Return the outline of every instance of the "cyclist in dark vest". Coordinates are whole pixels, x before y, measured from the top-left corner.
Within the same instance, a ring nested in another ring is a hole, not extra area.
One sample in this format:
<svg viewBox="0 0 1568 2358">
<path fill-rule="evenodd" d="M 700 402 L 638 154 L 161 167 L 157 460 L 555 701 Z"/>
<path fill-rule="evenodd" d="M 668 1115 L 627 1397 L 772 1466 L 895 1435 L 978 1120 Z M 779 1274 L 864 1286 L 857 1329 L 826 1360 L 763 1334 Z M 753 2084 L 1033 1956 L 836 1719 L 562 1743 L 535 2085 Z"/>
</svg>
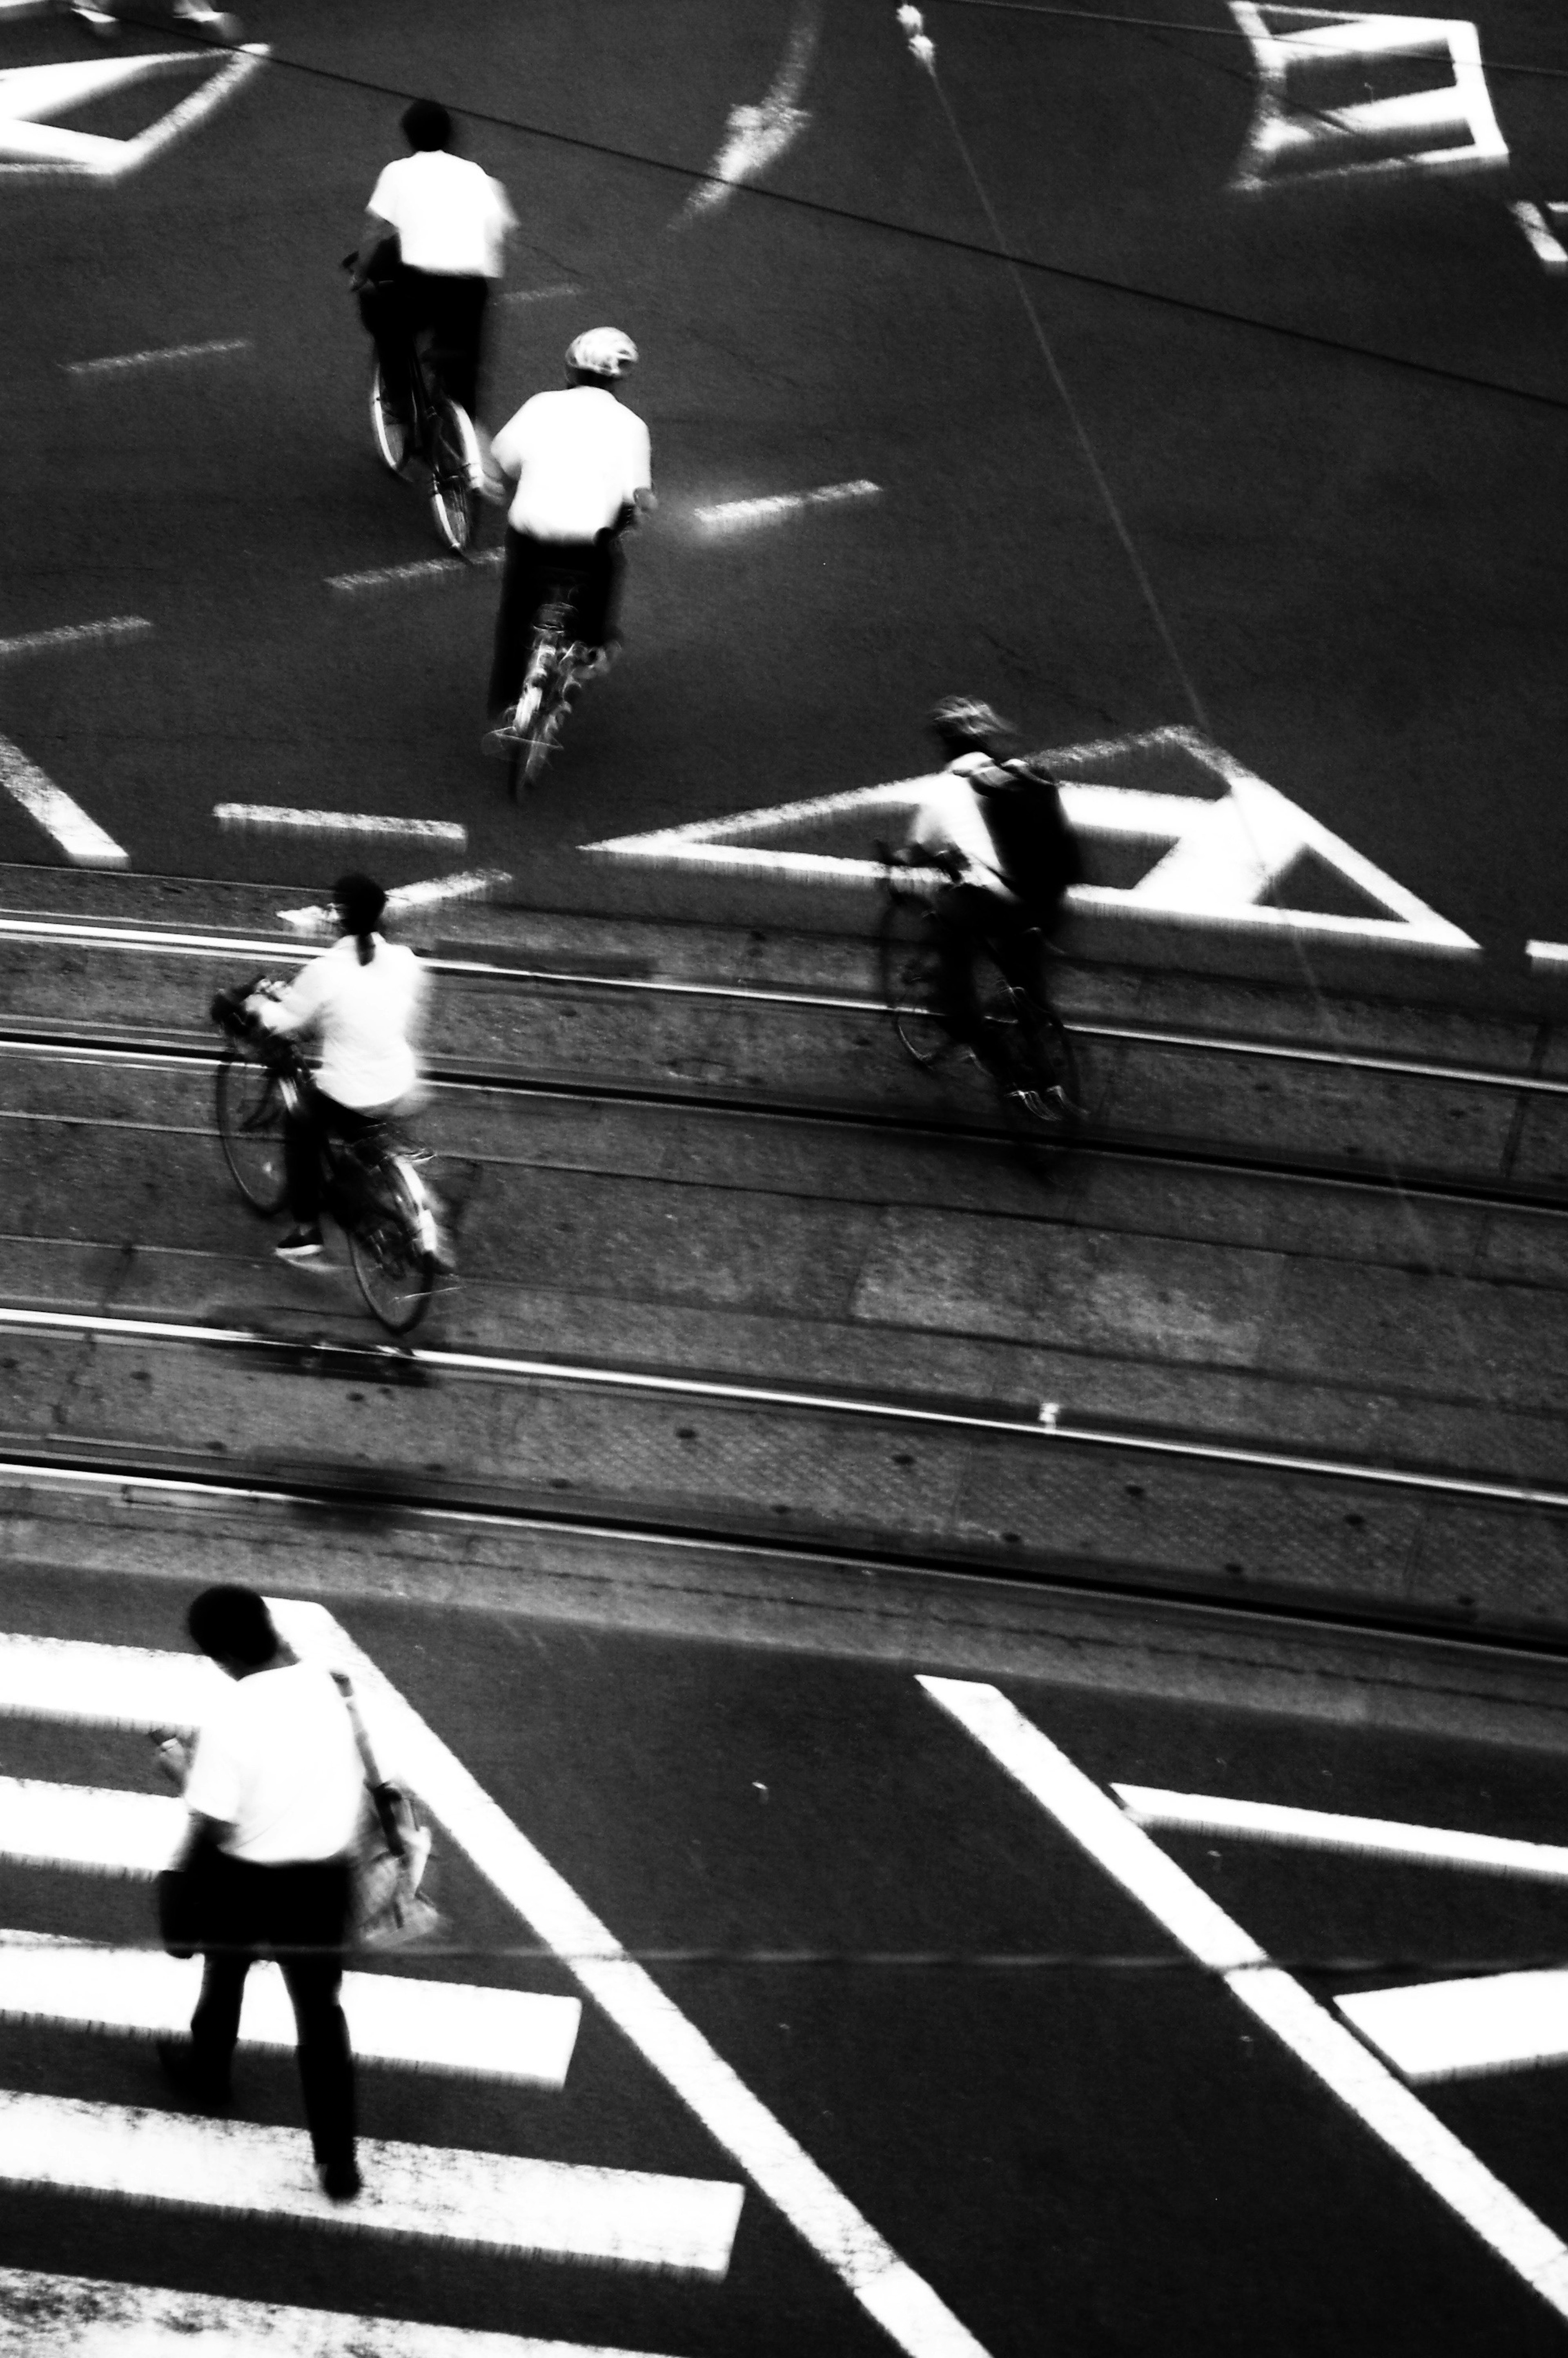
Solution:
<svg viewBox="0 0 1568 2358">
<path fill-rule="evenodd" d="M 935 707 L 929 721 L 947 761 L 913 816 L 905 857 L 940 866 L 950 880 L 936 899 L 944 1017 L 957 1038 L 976 1046 L 982 1031 L 975 998 L 973 959 L 977 946 L 988 945 L 1011 984 L 1042 998 L 1041 947 L 1060 927 L 1067 892 L 1083 876 L 1079 848 L 1064 814 L 1056 782 L 1028 761 L 1002 761 L 997 749 L 1012 732 L 989 705 L 967 696 L 950 696 Z"/>
</svg>

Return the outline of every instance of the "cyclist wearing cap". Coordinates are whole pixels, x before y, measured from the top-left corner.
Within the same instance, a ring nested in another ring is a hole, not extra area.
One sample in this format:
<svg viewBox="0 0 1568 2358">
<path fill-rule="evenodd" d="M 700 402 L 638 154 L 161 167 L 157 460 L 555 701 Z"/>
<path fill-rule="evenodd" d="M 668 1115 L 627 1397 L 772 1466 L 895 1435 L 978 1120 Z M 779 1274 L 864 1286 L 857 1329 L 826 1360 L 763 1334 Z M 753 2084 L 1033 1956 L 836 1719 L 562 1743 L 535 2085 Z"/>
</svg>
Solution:
<svg viewBox="0 0 1568 2358">
<path fill-rule="evenodd" d="M 566 388 L 535 394 L 494 437 L 492 456 L 496 473 L 511 486 L 503 578 L 489 693 L 491 717 L 498 722 L 514 710 L 524 682 L 535 621 L 555 585 L 569 581 L 574 587 L 577 638 L 599 658 L 580 677 L 606 670 L 618 640 L 614 613 L 624 563 L 618 539 L 642 512 L 654 510 L 649 429 L 618 397 L 616 384 L 639 356 L 631 340 L 616 329 L 600 328 L 579 335 L 568 350 Z"/>
<path fill-rule="evenodd" d="M 1059 927 L 1067 891 L 1082 875 L 1080 856 L 1053 778 L 1026 762 L 1000 760 L 997 747 L 1013 733 L 989 705 L 970 697 L 945 698 L 931 713 L 930 725 L 948 759 L 914 814 L 903 857 L 911 864 L 929 863 L 942 869 L 949 880 L 935 901 L 939 930 L 940 989 L 946 1021 L 957 1037 L 975 1045 L 983 1033 L 974 992 L 973 951 L 979 942 L 989 946 L 1010 983 L 1031 994 L 1040 993 L 1039 951 Z"/>
<path fill-rule="evenodd" d="M 244 1005 L 262 1030 L 289 1037 L 313 1032 L 319 1041 L 319 1063 L 302 1096 L 298 1117 L 287 1122 L 284 1141 L 289 1209 L 294 1226 L 276 1249 L 279 1259 L 299 1263 L 320 1258 L 324 1249 L 319 1223 L 322 1147 L 329 1137 L 351 1140 L 363 1135 L 412 1092 L 419 1078 L 414 1046 L 427 979 L 409 948 L 388 943 L 378 930 L 388 896 L 373 879 L 356 872 L 339 878 L 332 892 L 341 938 L 310 962 L 278 997 L 254 994 Z"/>
<path fill-rule="evenodd" d="M 413 339 L 428 330 L 430 362 L 451 397 L 476 418 L 484 315 L 491 285 L 503 276 L 504 238 L 517 225 L 504 189 L 477 165 L 452 153 L 453 120 L 438 102 L 417 99 L 404 113 L 400 123 L 411 153 L 385 166 L 372 193 L 353 276 L 364 323 L 376 343 L 388 392 L 412 416 L 409 365 Z"/>
</svg>

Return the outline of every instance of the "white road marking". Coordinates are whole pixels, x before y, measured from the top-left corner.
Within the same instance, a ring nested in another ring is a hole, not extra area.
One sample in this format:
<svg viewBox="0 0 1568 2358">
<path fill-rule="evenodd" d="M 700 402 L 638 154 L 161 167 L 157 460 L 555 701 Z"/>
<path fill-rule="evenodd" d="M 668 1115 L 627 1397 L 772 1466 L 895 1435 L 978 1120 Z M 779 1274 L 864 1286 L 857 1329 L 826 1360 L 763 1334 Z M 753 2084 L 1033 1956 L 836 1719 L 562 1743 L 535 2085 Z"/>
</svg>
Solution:
<svg viewBox="0 0 1568 2358">
<path fill-rule="evenodd" d="M 657 2358 L 657 2354 L 523 2336 L 190 2293 L 103 2279 L 0 2268 L 0 2358 Z"/>
<path fill-rule="evenodd" d="M 224 803 L 214 806 L 213 817 L 220 827 L 242 831 L 336 836 L 447 843 L 460 851 L 467 847 L 467 830 L 458 823 L 319 810 Z"/>
<path fill-rule="evenodd" d="M 198 2212 L 299 2219 L 357 2232 L 722 2279 L 729 2265 L 744 2190 L 725 2182 L 582 2166 L 462 2148 L 362 2138 L 358 2148 L 365 2190 L 352 2204 L 336 2205 L 319 2190 L 305 2137 L 294 2130 L 27 2093 L 0 2091 L 0 2182 L 114 2196 Z"/>
<path fill-rule="evenodd" d="M 799 105 L 820 33 L 821 0 L 805 0 L 790 33 L 780 70 L 761 103 L 735 105 L 728 116 L 726 140 L 709 168 L 709 177 L 690 194 L 672 225 L 677 228 L 723 204 L 737 185 L 756 178 L 785 153 L 807 127 L 812 117 Z"/>
<path fill-rule="evenodd" d="M 785 516 L 816 506 L 827 505 L 880 495 L 880 486 L 865 478 L 827 485 L 803 492 L 730 502 L 694 509 L 695 521 L 712 530 L 734 530 L 782 520 Z"/>
<path fill-rule="evenodd" d="M 1251 45 L 1259 78 L 1253 120 L 1230 185 L 1249 194 L 1305 179 L 1503 165 L 1509 153 L 1490 103 L 1476 25 L 1457 19 L 1326 11 L 1231 0 L 1231 12 Z M 1454 80 L 1440 86 L 1341 105 L 1316 103 L 1324 74 L 1341 76 L 1346 64 L 1360 65 L 1369 77 L 1383 60 L 1422 65 L 1436 58 L 1451 66 Z"/>
<path fill-rule="evenodd" d="M 149 1877 L 168 1866 L 183 1833 L 186 1812 L 178 1798 L 6 1777 L 0 1779 L 0 1856 L 11 1861 L 78 1869 L 114 1877 Z"/>
<path fill-rule="evenodd" d="M 1299 2061 L 1509 2267 L 1560 2315 L 1568 2318 L 1568 2247 L 1292 1977 L 1270 1964 L 1265 1952 L 1098 1786 L 992 1684 L 922 1675 L 920 1684 L 1089 1855 L 1193 1956 L 1222 1976 L 1232 1996 L 1296 2055 Z"/>
<path fill-rule="evenodd" d="M 250 338 L 234 338 L 146 350 L 61 364 L 66 373 L 79 378 L 107 374 L 196 358 L 228 354 L 251 349 Z"/>
<path fill-rule="evenodd" d="M 1111 1788 L 1137 1824 L 1260 1839 L 1292 1845 L 1330 1849 L 1365 1855 L 1392 1856 L 1417 1863 L 1473 1869 L 1552 1882 L 1568 1882 L 1568 1847 L 1268 1803 L 1116 1784 Z"/>
<path fill-rule="evenodd" d="M 573 282 L 562 282 L 542 287 L 514 290 L 503 295 L 500 298 L 502 304 L 508 307 L 520 307 L 541 301 L 578 295 L 582 290 Z"/>
<path fill-rule="evenodd" d="M 462 558 L 452 557 L 414 561 L 397 566 L 379 568 L 327 579 L 327 587 L 347 595 L 380 588 L 408 585 L 417 582 L 461 578 L 478 567 L 497 568 L 504 564 L 504 549 L 484 550 Z"/>
<path fill-rule="evenodd" d="M 148 1732 L 164 1727 L 194 1730 L 222 1691 L 214 1666 L 199 1654 L 0 1633 L 0 1716 L 23 1716 L 92 1726 L 118 1726 Z"/>
<path fill-rule="evenodd" d="M 1195 729 L 1173 727 L 1110 741 L 1053 749 L 1033 757 L 1060 778 L 1065 813 L 1085 837 L 1142 838 L 1171 846 L 1131 889 L 1078 884 L 1069 892 L 1070 906 L 1088 912 L 1299 936 L 1317 936 L 1463 956 L 1480 955 L 1476 942 Z M 925 775 L 587 844 L 585 852 L 671 866 L 860 888 L 880 883 L 883 871 L 876 860 L 767 847 L 767 840 L 851 813 L 904 817 L 917 807 L 933 782 Z M 1303 855 L 1322 862 L 1387 914 L 1358 917 L 1262 903 Z M 1074 772 L 1152 752 L 1177 758 L 1225 789 L 1218 797 L 1151 792 L 1075 777 Z"/>
<path fill-rule="evenodd" d="M 1409 2080 L 1424 2082 L 1568 2061 L 1568 1969 L 1553 1969 L 1505 1973 L 1342 1996 L 1335 1999 L 1338 2011 Z"/>
<path fill-rule="evenodd" d="M 343 1978 L 343 2003 L 355 2055 L 362 2061 L 557 2090 L 564 2086 L 580 2020 L 580 2000 L 545 1994 L 400 1975 L 349 1972 Z M 200 1960 L 179 1961 L 152 1950 L 118 1950 L 17 1931 L 0 1931 L 0 2018 L 63 2024 L 116 2036 L 150 2038 L 182 2032 L 189 2024 L 201 1982 Z M 297 2031 L 287 1989 L 275 1964 L 255 1967 L 247 1980 L 240 2032 L 241 2046 L 293 2052 Z M 103 1847 L 107 1852 L 116 1831 L 108 1812 Z M 112 1872 L 153 1872 L 154 1868 L 123 1866 Z M 168 1805 L 183 1820 L 183 1807 L 176 1801 Z M 167 1865 L 172 1843 L 156 1862 Z"/>
<path fill-rule="evenodd" d="M 323 1606 L 269 1599 L 276 1623 L 296 1650 L 348 1671 L 395 1740 L 400 1767 L 433 1813 L 502 1896 L 551 1948 L 634 2047 L 909 2358 L 986 2358 L 979 2343 L 855 2208 L 506 1815 Z"/>
<path fill-rule="evenodd" d="M 180 51 L 0 70 L 0 176 L 121 178 L 136 170 L 191 130 L 240 89 L 270 55 L 265 45 L 248 45 L 225 56 L 214 68 L 211 52 Z M 135 138 L 120 139 L 59 126 L 45 119 L 143 80 L 210 69 L 200 87 Z"/>
<path fill-rule="evenodd" d="M 128 866 L 128 854 L 10 740 L 0 735 L 0 788 L 10 795 L 61 848 L 75 864 L 106 868 Z"/>
<path fill-rule="evenodd" d="M 1568 944 L 1532 939 L 1526 944 L 1527 956 L 1531 965 L 1547 968 L 1568 965 Z"/>
<path fill-rule="evenodd" d="M 96 622 L 59 627 L 0 640 L 0 658 L 47 651 L 75 644 L 141 635 L 150 633 L 154 626 L 149 620 L 136 616 L 117 616 Z"/>
<path fill-rule="evenodd" d="M 513 881 L 510 871 L 488 869 L 419 882 L 390 890 L 387 898 L 388 910 L 395 914 L 455 900 L 488 897 Z M 322 931 L 335 923 L 335 913 L 329 906 L 315 904 L 277 911 L 278 921 L 302 931 Z"/>
<path fill-rule="evenodd" d="M 1509 210 L 1539 259 L 1546 269 L 1556 271 L 1568 268 L 1568 254 L 1548 225 L 1539 206 L 1527 201 L 1515 201 L 1509 205 Z"/>
</svg>

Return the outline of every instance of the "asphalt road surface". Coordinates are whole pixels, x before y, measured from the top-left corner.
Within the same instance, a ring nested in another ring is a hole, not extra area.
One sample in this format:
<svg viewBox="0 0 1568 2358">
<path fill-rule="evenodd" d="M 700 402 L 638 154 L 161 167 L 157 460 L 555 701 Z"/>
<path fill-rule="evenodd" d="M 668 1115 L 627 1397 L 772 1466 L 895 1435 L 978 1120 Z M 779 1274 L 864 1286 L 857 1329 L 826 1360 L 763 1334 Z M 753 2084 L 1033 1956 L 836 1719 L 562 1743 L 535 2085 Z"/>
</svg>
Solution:
<svg viewBox="0 0 1568 2358">
<path fill-rule="evenodd" d="M 921 708 L 957 682 L 996 697 L 1036 746 L 1195 725 L 1507 962 L 1557 931 L 1568 852 L 1556 780 L 1562 725 L 1562 271 L 1541 260 L 1510 208 L 1568 200 L 1568 36 L 1547 6 L 1490 7 L 1478 83 L 1448 51 L 1390 61 L 1369 49 L 1285 97 L 1304 149 L 1238 189 L 1260 88 L 1256 50 L 1218 0 L 1159 0 L 1139 16 L 937 4 L 933 73 L 913 56 L 892 7 L 753 5 L 341 7 L 252 0 L 244 29 L 272 58 L 179 140 L 122 178 L 5 177 L 7 356 L 0 640 L 130 616 L 151 631 L 0 655 L 5 733 L 114 838 L 136 869 L 297 878 L 334 865 L 341 845 L 226 833 L 211 817 L 221 801 L 445 820 L 469 831 L 461 863 L 504 867 L 521 898 L 559 896 L 583 841 L 918 772 Z M 587 703 L 550 785 L 517 815 L 477 751 L 495 575 L 488 567 L 345 590 L 330 582 L 434 557 L 428 512 L 370 455 L 362 339 L 338 269 L 407 92 L 437 91 L 463 114 L 469 150 L 506 182 L 522 222 L 492 343 L 490 421 L 557 375 L 568 335 L 606 317 L 629 328 L 645 353 L 630 395 L 653 426 L 663 509 L 633 549 L 624 665 Z M 162 27 L 100 49 L 74 21 L 0 16 L 6 66 L 97 61 L 182 45 Z M 1326 126 L 1325 108 L 1380 103 L 1393 72 L 1449 162 L 1387 170 L 1389 136 Z M 116 89 L 57 119 L 124 136 L 157 118 L 184 80 Z M 63 856 L 23 809 L 0 802 L 0 856 Z M 702 511 L 849 484 L 876 487 L 840 500 L 704 523 Z M 430 849 L 397 844 L 378 863 L 401 879 L 432 872 Z"/>
</svg>

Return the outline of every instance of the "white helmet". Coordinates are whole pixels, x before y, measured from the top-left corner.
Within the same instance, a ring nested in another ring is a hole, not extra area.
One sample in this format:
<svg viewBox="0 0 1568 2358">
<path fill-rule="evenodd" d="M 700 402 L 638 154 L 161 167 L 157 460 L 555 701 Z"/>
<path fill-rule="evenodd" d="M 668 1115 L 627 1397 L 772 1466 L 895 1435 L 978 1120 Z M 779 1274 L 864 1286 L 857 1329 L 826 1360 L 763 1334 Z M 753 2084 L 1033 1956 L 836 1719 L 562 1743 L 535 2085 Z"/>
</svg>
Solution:
<svg viewBox="0 0 1568 2358">
<path fill-rule="evenodd" d="M 639 356 L 635 346 L 628 336 L 614 328 L 602 327 L 585 331 L 569 345 L 566 356 L 568 366 L 581 372 L 611 379 L 619 378 L 626 370 L 636 363 Z"/>
</svg>

